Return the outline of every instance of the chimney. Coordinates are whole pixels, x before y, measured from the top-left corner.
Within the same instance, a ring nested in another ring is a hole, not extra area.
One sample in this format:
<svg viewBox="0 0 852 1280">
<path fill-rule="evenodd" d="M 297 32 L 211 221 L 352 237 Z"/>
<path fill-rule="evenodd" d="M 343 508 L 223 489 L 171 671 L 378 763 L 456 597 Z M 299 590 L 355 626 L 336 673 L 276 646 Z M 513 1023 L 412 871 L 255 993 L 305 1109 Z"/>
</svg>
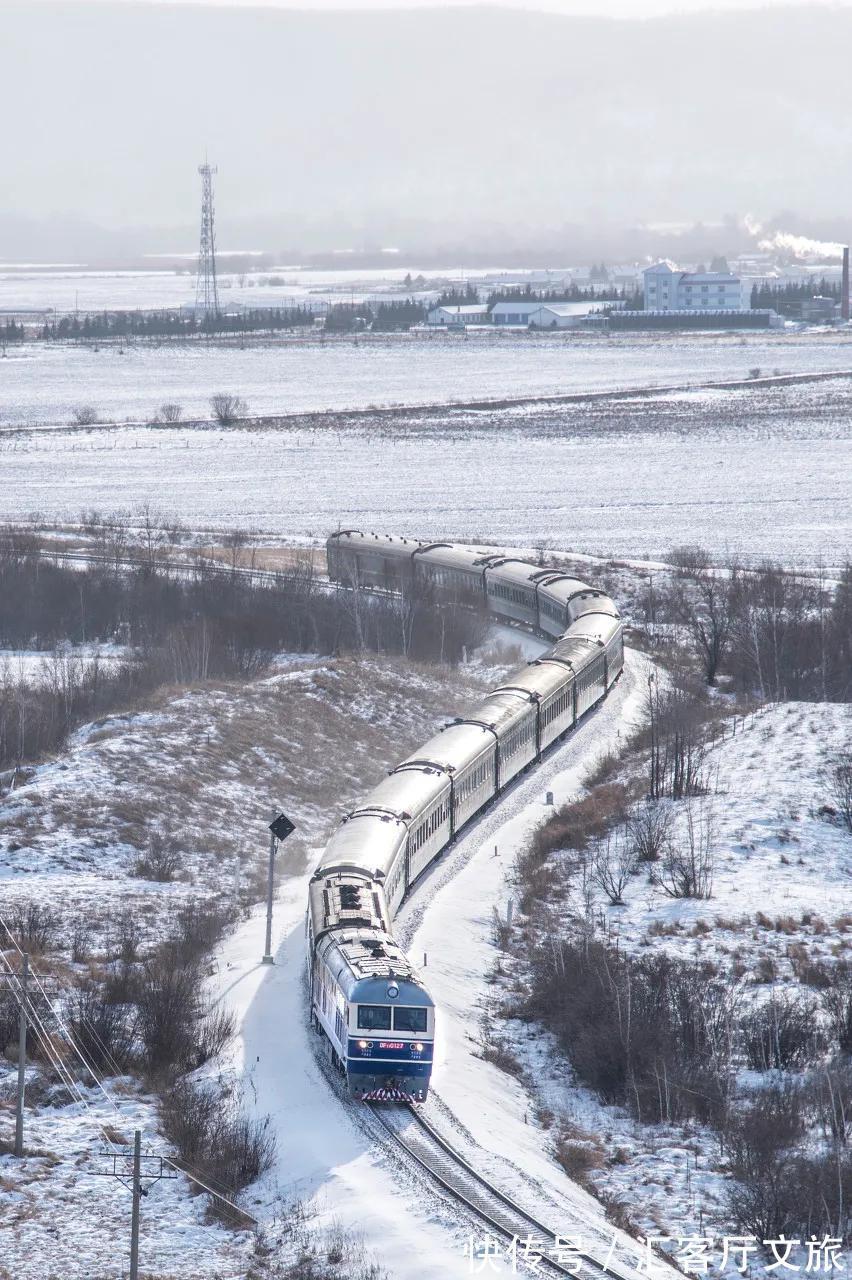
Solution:
<svg viewBox="0 0 852 1280">
<path fill-rule="evenodd" d="M 850 289 L 849 266 L 849 246 L 843 248 L 842 269 L 841 300 L 841 319 L 847 322 L 850 318 Z"/>
</svg>

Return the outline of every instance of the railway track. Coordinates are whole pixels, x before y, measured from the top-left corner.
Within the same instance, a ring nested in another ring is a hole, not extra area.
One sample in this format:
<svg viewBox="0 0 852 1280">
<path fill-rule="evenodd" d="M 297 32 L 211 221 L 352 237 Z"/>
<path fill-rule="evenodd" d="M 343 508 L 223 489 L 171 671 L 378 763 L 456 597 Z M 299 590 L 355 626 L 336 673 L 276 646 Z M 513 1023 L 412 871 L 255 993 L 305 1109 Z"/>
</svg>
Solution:
<svg viewBox="0 0 852 1280">
<path fill-rule="evenodd" d="M 397 1145 L 455 1201 L 462 1205 L 499 1237 L 515 1243 L 517 1268 L 522 1272 L 525 1264 L 536 1275 L 576 1276 L 579 1280 L 601 1280 L 601 1276 L 611 1276 L 618 1280 L 633 1280 L 638 1273 L 621 1266 L 613 1266 L 609 1258 L 597 1257 L 581 1248 L 576 1235 L 567 1230 L 565 1235 L 551 1229 L 479 1173 L 425 1118 L 416 1107 L 403 1108 L 398 1104 L 366 1103 L 369 1110 Z"/>
</svg>

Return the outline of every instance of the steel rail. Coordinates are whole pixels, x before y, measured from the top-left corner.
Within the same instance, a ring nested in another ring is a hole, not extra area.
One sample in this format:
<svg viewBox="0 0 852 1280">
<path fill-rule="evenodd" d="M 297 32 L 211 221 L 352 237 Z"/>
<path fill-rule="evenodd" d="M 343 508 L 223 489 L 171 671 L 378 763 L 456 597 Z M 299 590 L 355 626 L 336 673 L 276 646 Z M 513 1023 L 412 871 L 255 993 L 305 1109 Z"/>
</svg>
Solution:
<svg viewBox="0 0 852 1280">
<path fill-rule="evenodd" d="M 381 1103 L 366 1103 L 367 1107 L 394 1141 L 435 1181 L 455 1200 L 471 1211 L 476 1217 L 503 1236 L 523 1247 L 530 1240 L 531 1252 L 529 1257 L 518 1254 L 517 1263 L 526 1262 L 532 1271 L 541 1274 L 544 1266 L 555 1274 L 572 1276 L 580 1280 L 600 1280 L 600 1276 L 613 1276 L 617 1280 L 632 1280 L 630 1273 L 615 1267 L 576 1246 L 576 1238 L 553 1231 L 477 1171 L 424 1117 L 414 1106 L 401 1110 L 398 1105 L 386 1110 Z M 420 1130 L 420 1147 L 397 1129 L 389 1118 L 402 1115 L 413 1120 Z M 556 1253 L 570 1253 L 570 1262 L 560 1261 Z"/>
</svg>

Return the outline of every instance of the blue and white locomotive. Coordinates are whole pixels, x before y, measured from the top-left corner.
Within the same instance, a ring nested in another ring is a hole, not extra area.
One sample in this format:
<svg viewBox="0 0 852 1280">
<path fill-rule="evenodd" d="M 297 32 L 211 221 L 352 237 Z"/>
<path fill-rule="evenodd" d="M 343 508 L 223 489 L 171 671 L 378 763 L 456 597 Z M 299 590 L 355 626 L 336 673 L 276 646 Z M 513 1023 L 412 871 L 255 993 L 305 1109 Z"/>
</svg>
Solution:
<svg viewBox="0 0 852 1280">
<path fill-rule="evenodd" d="M 435 1009 L 426 989 L 391 935 L 392 920 L 405 895 L 427 866 L 451 844 L 460 830 L 554 742 L 569 732 L 584 714 L 605 697 L 623 669 L 623 629 L 617 609 L 608 595 L 566 574 L 493 553 L 350 531 L 332 535 L 327 544 L 329 577 L 345 585 L 400 590 L 422 581 L 437 593 L 484 600 L 488 613 L 526 626 L 556 642 L 548 652 L 514 674 L 466 717 L 452 722 L 394 770 L 343 821 L 326 848 L 310 886 L 308 933 L 311 962 L 311 1018 L 327 1037 L 353 1096 L 367 1100 L 425 1101 L 433 1062 Z"/>
</svg>

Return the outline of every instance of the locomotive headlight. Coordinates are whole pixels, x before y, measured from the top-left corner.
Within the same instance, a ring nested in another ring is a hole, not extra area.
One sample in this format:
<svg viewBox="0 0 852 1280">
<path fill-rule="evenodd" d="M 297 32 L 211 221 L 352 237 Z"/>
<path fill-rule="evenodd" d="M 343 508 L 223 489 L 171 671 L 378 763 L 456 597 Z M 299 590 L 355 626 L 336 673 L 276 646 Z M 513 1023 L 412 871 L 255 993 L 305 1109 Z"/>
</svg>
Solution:
<svg viewBox="0 0 852 1280">
<path fill-rule="evenodd" d="M 367 1049 L 369 1046 L 369 1042 L 366 1040 L 359 1040 L 358 1044 L 360 1049 Z"/>
<path fill-rule="evenodd" d="M 422 1052 L 424 1048 L 423 1042 L 414 1042 L 412 1046 L 413 1049 L 418 1052 Z"/>
</svg>

